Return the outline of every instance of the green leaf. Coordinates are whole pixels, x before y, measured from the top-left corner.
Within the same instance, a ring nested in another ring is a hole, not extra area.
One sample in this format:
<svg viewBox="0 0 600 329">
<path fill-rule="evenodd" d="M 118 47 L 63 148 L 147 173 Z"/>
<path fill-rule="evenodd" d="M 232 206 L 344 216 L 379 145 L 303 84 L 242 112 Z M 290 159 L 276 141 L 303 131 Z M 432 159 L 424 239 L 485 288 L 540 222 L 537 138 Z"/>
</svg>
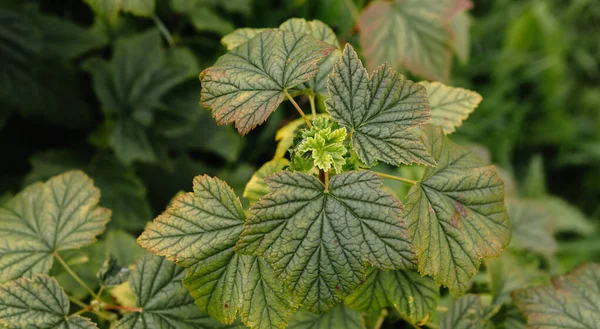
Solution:
<svg viewBox="0 0 600 329">
<path fill-rule="evenodd" d="M 104 242 L 106 247 L 105 253 L 114 256 L 118 264 L 122 265 L 127 267 L 137 262 L 146 252 L 137 243 L 135 238 L 130 234 L 124 231 L 116 229 L 112 229 L 107 232 Z"/>
<path fill-rule="evenodd" d="M 540 253 L 546 255 L 552 255 L 558 250 L 558 244 L 554 237 L 554 230 L 553 215 L 545 208 L 543 203 L 540 203 L 534 200 L 522 200 L 510 199 L 506 202 L 512 225 L 512 246 Z"/>
<path fill-rule="evenodd" d="M 28 328 L 67 329 L 96 329 L 99 328 L 88 319 L 80 316 L 67 316 L 69 311 L 69 302 L 65 293 L 56 280 L 46 275 L 37 275 L 31 278 L 23 278 L 0 285 L 0 324 L 5 328 L 13 329 Z"/>
<path fill-rule="evenodd" d="M 130 275 L 129 284 L 136 300 L 136 306 L 142 309 L 142 311 L 129 313 L 117 323 L 115 329 L 142 329 L 165 328 L 208 329 L 223 327 L 220 323 L 200 311 L 194 304 L 194 300 L 181 282 L 185 275 L 185 270 L 177 266 L 161 257 L 146 254 L 138 263 Z"/>
<path fill-rule="evenodd" d="M 342 173 L 342 167 L 346 162 L 344 157 L 348 151 L 344 143 L 347 137 L 346 129 L 342 128 L 338 128 L 332 131 L 338 125 L 331 122 L 326 118 L 317 118 L 313 120 L 313 128 L 303 131 L 302 140 L 295 150 L 301 156 L 309 151 L 316 167 L 327 172 L 334 168 L 335 173 Z"/>
<path fill-rule="evenodd" d="M 361 311 L 376 314 L 380 314 L 381 310 L 387 307 L 395 307 L 402 317 L 413 324 L 424 324 L 432 313 L 435 311 L 439 297 L 439 288 L 431 278 L 427 277 L 421 277 L 417 272 L 410 270 L 383 271 L 373 267 L 368 269 L 365 282 L 346 298 L 345 302 L 348 307 Z"/>
<path fill-rule="evenodd" d="M 448 81 L 451 68 L 450 30 L 445 24 L 456 10 L 459 0 L 427 0 L 385 1 L 379 0 L 371 3 L 361 14 L 358 21 L 361 43 L 367 63 L 367 67 L 372 70 L 382 63 L 387 62 L 392 67 L 402 67 L 429 80 Z"/>
<path fill-rule="evenodd" d="M 431 108 L 431 124 L 441 127 L 445 134 L 449 134 L 455 131 L 456 127 L 459 127 L 462 123 L 475 109 L 483 98 L 477 93 L 466 89 L 450 87 L 438 82 L 426 82 L 424 81 L 419 83 L 426 88 L 427 94 Z"/>
<path fill-rule="evenodd" d="M 201 104 L 205 107 L 211 109 L 214 117 L 220 124 L 235 122 L 236 127 L 241 134 L 245 134 L 258 125 L 265 121 L 283 100 L 287 90 L 306 81 L 316 74 L 319 69 L 317 62 L 332 52 L 335 48 L 309 36 L 301 34 L 274 30 L 270 30 L 260 34 L 245 44 L 220 57 L 215 64 L 201 73 L 202 90 L 201 95 Z"/>
<path fill-rule="evenodd" d="M 552 279 L 553 287 L 533 287 L 513 292 L 513 298 L 517 306 L 527 319 L 528 328 L 551 329 L 567 328 L 590 329 L 596 328 L 600 321 L 600 264 L 587 264 L 579 267 L 564 275 Z"/>
<path fill-rule="evenodd" d="M 459 295 L 467 289 L 471 277 L 477 272 L 481 259 L 498 256 L 509 243 L 511 235 L 510 223 L 504 202 L 504 190 L 502 181 L 493 166 L 486 165 L 466 148 L 455 144 L 445 137 L 441 128 L 428 125 L 424 127 L 421 139 L 438 164 L 436 168 L 426 168 L 422 180 L 411 188 L 407 197 L 405 214 L 416 251 L 419 272 L 423 275 L 431 275 L 439 283 L 447 286 L 452 294 Z"/>
<path fill-rule="evenodd" d="M 462 11 L 456 14 L 451 20 L 450 24 L 452 31 L 452 37 L 451 46 L 458 59 L 463 65 L 468 63 L 470 57 L 471 47 L 471 43 L 470 30 L 472 23 L 472 18 L 466 11 Z"/>
<path fill-rule="evenodd" d="M 239 28 L 230 33 L 226 35 L 221 39 L 221 43 L 228 49 L 226 50 L 231 50 L 237 47 L 246 43 L 259 34 L 263 32 L 269 30 L 264 28 Z"/>
<path fill-rule="evenodd" d="M 157 161 L 157 151 L 147 127 L 152 125 L 156 111 L 164 106 L 163 100 L 166 94 L 182 82 L 190 77 L 190 72 L 187 64 L 175 63 L 168 57 L 177 50 L 161 50 L 161 38 L 158 30 L 153 29 L 143 33 L 117 40 L 112 58 L 109 62 L 100 58 L 93 58 L 83 63 L 83 68 L 91 73 L 95 92 L 101 103 L 106 117 L 116 121 L 107 120 L 107 124 L 110 144 L 119 159 L 127 164 L 137 161 L 152 162 Z"/>
<path fill-rule="evenodd" d="M 101 284 L 105 286 L 114 286 L 119 285 L 128 280 L 130 272 L 128 268 L 122 267 L 118 264 L 116 259 L 110 254 L 109 257 L 104 263 L 97 273 L 97 277 Z"/>
<path fill-rule="evenodd" d="M 288 329 L 332 329 L 336 328 L 353 329 L 366 329 L 366 327 L 361 313 L 350 309 L 341 304 L 337 304 L 327 313 L 319 315 L 303 310 L 298 311 L 291 317 Z"/>
<path fill-rule="evenodd" d="M 40 24 L 40 28 L 45 32 L 42 40 L 43 52 L 69 59 L 73 59 L 91 50 L 105 46 L 109 41 L 106 35 L 97 30 L 87 29 L 75 24 L 70 21 L 51 16 L 39 15 L 38 19 Z"/>
<path fill-rule="evenodd" d="M 370 78 L 351 45 L 346 44 L 342 57 L 335 65 L 328 82 L 330 98 L 325 101 L 327 109 L 333 118 L 342 126 L 346 127 L 352 136 L 353 147 L 362 161 L 371 167 L 378 159 L 393 165 L 416 163 L 430 165 L 436 164 L 411 129 L 427 122 L 431 117 L 425 87 L 408 80 L 403 76 L 392 70 L 385 64 L 379 67 Z"/>
<path fill-rule="evenodd" d="M 102 233 L 110 217 L 110 210 L 96 206 L 100 198 L 100 191 L 93 185 L 93 181 L 81 171 L 72 171 L 52 178 L 44 183 L 36 183 L 31 185 L 0 207 L 0 283 L 23 276 L 31 276 L 38 273 L 47 273 L 51 266 L 54 252 L 83 247 L 96 241 L 96 236 Z"/>
<path fill-rule="evenodd" d="M 590 236 L 595 234 L 596 230 L 595 226 L 591 220 L 579 209 L 561 198 L 553 196 L 547 196 L 538 200 L 538 201 L 547 212 L 552 215 L 554 222 L 556 232 L 576 233 L 583 236 Z"/>
<path fill-rule="evenodd" d="M 305 122 L 302 117 L 288 123 L 284 126 L 279 129 L 276 133 L 275 139 L 278 143 L 273 159 L 284 158 L 289 149 L 293 146 L 296 133 L 300 127 L 305 126 Z M 328 114 L 317 114 L 316 118 L 321 117 L 326 117 Z"/>
<path fill-rule="evenodd" d="M 147 192 L 143 183 L 137 176 L 134 170 L 120 162 L 112 155 L 108 156 L 99 154 L 93 155 L 93 160 L 83 154 L 78 150 L 49 150 L 32 155 L 30 159 L 32 169 L 25 178 L 23 183 L 24 187 L 37 181 L 46 180 L 65 171 L 78 169 L 84 171 L 93 179 L 95 184 L 102 192 L 101 206 L 111 209 L 112 213 L 111 220 L 108 227 L 136 230 L 142 230 L 146 223 L 152 219 L 152 215 L 149 203 L 146 197 Z"/>
<path fill-rule="evenodd" d="M 484 309 L 480 297 L 476 295 L 469 294 L 455 300 L 454 302 L 442 319 L 441 325 L 440 329 L 482 329 L 486 328 L 486 321 L 483 313 Z"/>
<path fill-rule="evenodd" d="M 400 212 L 400 203 L 391 195 L 381 189 L 381 179 L 371 172 L 351 172 L 335 176 L 331 179 L 328 189 L 315 177 L 297 172 L 284 171 L 266 178 L 270 192 L 253 205 L 243 233 L 236 247 L 241 252 L 265 257 L 272 265 L 276 275 L 292 292 L 294 302 L 314 313 L 327 311 L 361 283 L 365 272 L 365 262 L 384 269 L 414 268 L 414 256 Z"/>
<path fill-rule="evenodd" d="M 144 16 L 148 17 L 153 16 L 155 8 L 155 0 L 85 0 L 92 9 L 99 15 L 108 19 L 113 24 L 116 20 L 120 10 L 131 13 L 138 16 Z"/>
<path fill-rule="evenodd" d="M 175 12 L 188 16 L 197 31 L 211 31 L 223 35 L 231 32 L 234 28 L 232 23 L 218 14 L 215 4 L 219 2 L 200 0 L 171 0 L 171 4 Z"/>
<path fill-rule="evenodd" d="M 244 191 L 243 196 L 248 199 L 251 205 L 268 193 L 268 188 L 265 179 L 269 176 L 284 169 L 289 163 L 288 159 L 282 158 L 274 159 L 266 163 L 262 166 L 255 172 L 250 180 L 247 184 Z"/>
<path fill-rule="evenodd" d="M 154 253 L 165 256 L 189 270 L 184 282 L 199 308 L 224 323 L 231 323 L 235 320 L 238 309 L 246 324 L 254 328 L 285 328 L 286 320 L 292 309 L 280 282 L 276 280 L 270 267 L 262 260 L 249 256 L 239 255 L 234 252 L 234 247 L 243 228 L 245 216 L 239 200 L 229 186 L 217 179 L 206 176 L 197 176 L 194 181 L 194 192 L 184 194 L 177 198 L 164 214 L 158 217 L 139 238 L 140 244 Z"/>
</svg>

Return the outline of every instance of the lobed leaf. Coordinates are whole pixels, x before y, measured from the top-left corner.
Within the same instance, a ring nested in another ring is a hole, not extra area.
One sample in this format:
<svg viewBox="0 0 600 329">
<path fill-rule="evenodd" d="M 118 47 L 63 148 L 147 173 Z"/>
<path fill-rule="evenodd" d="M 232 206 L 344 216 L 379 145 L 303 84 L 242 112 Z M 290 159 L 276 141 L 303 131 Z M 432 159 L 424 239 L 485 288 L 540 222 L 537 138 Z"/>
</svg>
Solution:
<svg viewBox="0 0 600 329">
<path fill-rule="evenodd" d="M 545 204 L 534 200 L 522 200 L 510 199 L 506 202 L 512 225 L 512 246 L 517 248 L 529 250 L 546 255 L 552 255 L 558 250 L 558 244 L 554 237 L 554 231 L 553 214 L 548 211 Z"/>
<path fill-rule="evenodd" d="M 184 194 L 177 198 L 168 209 L 151 224 L 139 238 L 140 244 L 152 252 L 167 258 L 188 269 L 187 274 L 183 282 L 202 311 L 224 323 L 233 323 L 239 310 L 243 321 L 253 328 L 285 328 L 287 317 L 292 312 L 292 306 L 287 300 L 281 283 L 275 279 L 272 271 L 263 260 L 259 260 L 254 257 L 236 254 L 233 249 L 242 231 L 245 218 L 241 203 L 229 186 L 220 180 L 206 176 L 199 176 L 194 179 L 194 192 Z"/>
<path fill-rule="evenodd" d="M 442 127 L 443 133 L 449 134 L 455 131 L 456 127 L 460 126 L 465 119 L 472 113 L 482 100 L 482 96 L 477 93 L 466 89 L 450 87 L 438 82 L 428 82 L 424 81 L 419 83 L 426 88 L 427 94 L 431 108 L 431 124 Z"/>
<path fill-rule="evenodd" d="M 592 263 L 578 267 L 565 275 L 553 278 L 552 283 L 553 287 L 532 287 L 514 292 L 512 296 L 517 306 L 527 319 L 528 328 L 537 329 L 552 329 L 567 328 L 590 329 L 596 328 L 600 322 L 600 265 Z"/>
<path fill-rule="evenodd" d="M 337 304 L 327 313 L 320 315 L 314 314 L 304 310 L 301 310 L 295 313 L 290 320 L 290 323 L 288 329 L 332 329 L 336 328 L 353 329 L 366 329 L 365 323 L 361 313 L 348 308 L 342 304 Z"/>
<path fill-rule="evenodd" d="M 365 282 L 346 298 L 345 302 L 349 308 L 373 314 L 379 314 L 381 310 L 387 307 L 395 307 L 403 318 L 413 324 L 423 325 L 435 310 L 439 297 L 439 288 L 431 278 L 427 277 L 421 277 L 417 272 L 409 270 L 383 271 L 374 267 L 370 267 L 367 271 Z"/>
<path fill-rule="evenodd" d="M 440 328 L 443 329 L 484 329 L 488 328 L 486 325 L 487 321 L 484 316 L 484 309 L 480 297 L 476 295 L 469 294 L 456 299 L 445 315 L 443 316 Z"/>
<path fill-rule="evenodd" d="M 268 193 L 268 188 L 265 179 L 269 176 L 284 169 L 289 163 L 288 159 L 282 158 L 278 158 L 267 162 L 260 167 L 252 176 L 250 180 L 247 184 L 244 191 L 243 196 L 249 200 L 250 206 L 260 199 Z"/>
<path fill-rule="evenodd" d="M 483 165 L 481 160 L 466 148 L 453 143 L 445 137 L 441 129 L 428 125 L 423 130 L 421 138 L 438 165 L 434 168 L 426 168 L 422 180 L 411 188 L 407 197 L 405 214 L 417 255 L 419 272 L 423 275 L 430 275 L 439 283 L 447 286 L 452 294 L 457 295 L 462 294 L 467 288 L 471 277 L 477 272 L 481 259 L 498 256 L 509 243 L 511 236 L 511 226 L 504 202 L 504 193 L 503 182 L 493 166 Z"/>
<path fill-rule="evenodd" d="M 98 327 L 88 319 L 80 316 L 67 316 L 69 311 L 69 302 L 66 294 L 55 279 L 46 275 L 37 275 L 30 278 L 22 278 L 9 282 L 0 285 L 0 327 L 11 329 L 31 328 L 52 329 L 97 329 Z"/>
<path fill-rule="evenodd" d="M 292 291 L 294 303 L 306 307 L 309 311 L 322 313 L 328 310 L 361 283 L 365 272 L 364 261 L 383 269 L 410 268 L 414 266 L 414 256 L 405 226 L 400 214 L 400 204 L 393 196 L 381 189 L 381 179 L 371 172 L 350 172 L 335 176 L 331 179 L 328 189 L 315 177 L 299 172 L 284 171 L 268 177 L 266 181 L 270 192 L 252 206 L 251 212 L 236 248 L 240 252 L 264 257 L 272 265 L 276 275 Z"/>
<path fill-rule="evenodd" d="M 271 113 L 276 109 L 283 100 L 287 90 L 309 80 L 319 71 L 318 61 L 332 52 L 335 48 L 305 34 L 269 30 L 259 34 L 248 42 L 220 57 L 215 64 L 202 72 L 200 76 L 202 84 L 201 105 L 211 110 L 218 123 L 224 124 L 234 122 L 236 127 L 241 134 L 245 134 L 266 120 Z"/>
<path fill-rule="evenodd" d="M 63 250 L 74 249 L 88 245 L 96 241 L 96 236 L 103 232 L 110 217 L 110 210 L 97 206 L 100 198 L 100 192 L 94 185 L 92 180 L 81 171 L 70 171 L 52 178 L 45 182 L 32 184 L 7 202 L 0 206 L 0 283 L 24 276 L 28 277 L 40 273 L 47 273 L 52 265 L 53 253 Z"/>
<path fill-rule="evenodd" d="M 327 109 L 333 118 L 342 126 L 346 127 L 350 132 L 354 149 L 362 161 L 371 166 L 379 160 L 395 165 L 416 163 L 430 165 L 436 165 L 434 160 L 411 129 L 422 125 L 430 119 L 430 112 L 425 87 L 408 80 L 403 76 L 392 70 L 385 64 L 381 66 L 369 77 L 358 56 L 350 44 L 346 44 L 342 57 L 334 66 L 333 72 L 329 75 L 328 85 L 330 98 L 325 101 Z"/>
<path fill-rule="evenodd" d="M 459 0 L 401 0 L 387 1 L 379 0 L 371 3 L 361 14 L 358 20 L 358 27 L 360 34 L 360 39 L 369 69 L 373 70 L 381 63 L 388 62 L 393 69 L 399 66 L 425 78 L 444 82 L 448 80 L 452 63 L 450 43 L 451 39 L 450 29 L 447 25 L 454 14 L 467 2 Z"/>
<path fill-rule="evenodd" d="M 131 312 L 118 322 L 114 329 L 145 329 L 162 328 L 177 329 L 181 328 L 188 329 L 214 329 L 224 327 L 220 323 L 199 310 L 194 304 L 194 300 L 181 282 L 185 275 L 185 270 L 177 266 L 161 257 L 150 255 L 146 255 L 138 261 L 130 275 L 129 284 L 136 300 L 136 307 L 141 308 L 141 312 Z"/>
</svg>

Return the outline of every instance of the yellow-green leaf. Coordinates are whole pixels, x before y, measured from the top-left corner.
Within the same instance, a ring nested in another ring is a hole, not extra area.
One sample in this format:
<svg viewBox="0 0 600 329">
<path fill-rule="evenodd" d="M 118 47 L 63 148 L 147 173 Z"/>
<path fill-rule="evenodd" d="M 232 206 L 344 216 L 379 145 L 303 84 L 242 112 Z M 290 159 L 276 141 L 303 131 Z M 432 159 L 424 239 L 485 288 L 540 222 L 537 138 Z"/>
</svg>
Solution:
<svg viewBox="0 0 600 329">
<path fill-rule="evenodd" d="M 481 101 L 482 97 L 478 93 L 461 88 L 450 87 L 438 82 L 428 82 L 424 81 L 419 83 L 426 87 L 431 110 L 431 124 L 442 127 L 445 134 L 449 134 L 455 131 L 456 127 L 460 126 L 465 119 L 472 113 Z"/>
</svg>

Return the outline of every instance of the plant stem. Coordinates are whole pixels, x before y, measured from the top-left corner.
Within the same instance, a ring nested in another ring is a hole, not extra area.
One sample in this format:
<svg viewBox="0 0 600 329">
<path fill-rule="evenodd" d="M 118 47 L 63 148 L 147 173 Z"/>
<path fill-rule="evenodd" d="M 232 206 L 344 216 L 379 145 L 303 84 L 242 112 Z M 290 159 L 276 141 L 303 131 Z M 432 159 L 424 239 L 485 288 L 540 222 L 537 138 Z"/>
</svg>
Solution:
<svg viewBox="0 0 600 329">
<path fill-rule="evenodd" d="M 157 15 L 152 15 L 152 19 L 157 26 L 160 32 L 161 32 L 171 48 L 175 47 L 175 43 L 173 38 L 170 33 L 166 27 Z"/>
<path fill-rule="evenodd" d="M 53 254 L 54 256 L 61 264 L 70 275 L 85 289 L 89 292 L 92 297 L 97 298 L 97 296 L 94 292 L 70 267 L 60 256 L 56 250 Z"/>
<path fill-rule="evenodd" d="M 104 309 L 109 310 L 119 310 L 127 312 L 142 312 L 143 310 L 142 308 L 130 307 L 121 306 L 115 305 L 106 305 L 104 308 Z"/>
<path fill-rule="evenodd" d="M 312 124 L 311 124 L 309 119 L 308 118 L 299 106 L 291 96 L 286 89 L 284 92 L 286 96 L 290 101 L 302 117 L 309 128 L 312 128 Z"/>
<path fill-rule="evenodd" d="M 87 312 L 91 312 L 89 308 L 90 307 L 85 307 L 78 311 L 69 315 L 68 317 L 73 317 Z"/>
<path fill-rule="evenodd" d="M 309 104 L 310 102 L 311 109 L 313 120 L 316 118 L 316 112 L 315 101 L 315 97 L 314 95 L 310 95 L 308 96 L 309 100 Z"/>
<path fill-rule="evenodd" d="M 373 172 L 380 177 L 390 179 L 399 181 L 407 183 L 414 185 L 418 183 L 417 181 L 412 180 L 401 177 L 396 176 L 383 173 L 379 172 Z"/>
<path fill-rule="evenodd" d="M 388 312 L 386 309 L 382 309 L 380 316 L 377 321 L 373 329 L 380 329 L 383 324 L 383 323 L 385 319 L 388 314 Z"/>
<path fill-rule="evenodd" d="M 324 183 L 326 192 L 328 190 L 329 182 L 329 173 L 328 171 L 324 171 Z"/>
<path fill-rule="evenodd" d="M 75 304 L 83 308 L 87 308 L 88 306 L 83 302 L 76 298 L 72 296 L 68 296 L 69 301 L 70 301 Z"/>
</svg>

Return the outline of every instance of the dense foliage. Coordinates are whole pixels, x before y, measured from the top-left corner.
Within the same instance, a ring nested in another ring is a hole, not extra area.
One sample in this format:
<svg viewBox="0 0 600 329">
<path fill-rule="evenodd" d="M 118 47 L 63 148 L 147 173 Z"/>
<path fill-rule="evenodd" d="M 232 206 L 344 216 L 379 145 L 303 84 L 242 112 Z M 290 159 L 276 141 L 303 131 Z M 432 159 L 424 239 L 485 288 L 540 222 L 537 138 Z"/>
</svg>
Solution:
<svg viewBox="0 0 600 329">
<path fill-rule="evenodd" d="M 591 0 L 565 2 L 497 0 L 474 4 L 466 0 L 285 0 L 127 0 L 5 1 L 0 6 L 0 144 L 6 156 L 0 172 L 0 328 L 293 328 L 375 329 L 386 328 L 596 328 L 600 320 L 600 245 L 596 237 L 600 208 L 600 134 L 599 45 L 592 32 L 600 30 L 600 8 Z"/>
</svg>

